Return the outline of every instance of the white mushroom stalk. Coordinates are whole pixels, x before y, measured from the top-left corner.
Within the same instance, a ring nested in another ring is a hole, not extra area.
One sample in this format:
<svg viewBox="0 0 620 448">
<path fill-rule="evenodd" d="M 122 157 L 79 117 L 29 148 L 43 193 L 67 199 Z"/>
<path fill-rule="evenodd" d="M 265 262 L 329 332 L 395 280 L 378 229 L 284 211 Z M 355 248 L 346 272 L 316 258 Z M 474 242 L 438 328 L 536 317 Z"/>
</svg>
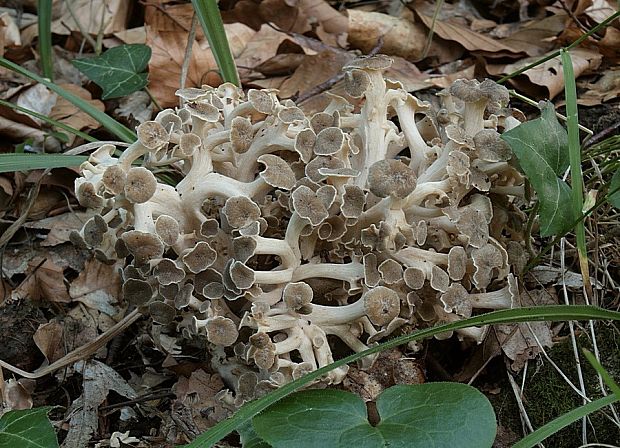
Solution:
<svg viewBox="0 0 620 448">
<path fill-rule="evenodd" d="M 115 145 L 102 145 L 82 166 L 74 187 L 79 203 L 93 212 L 81 230 L 71 233 L 72 244 L 91 250 L 99 260 L 122 265 L 123 300 L 151 316 L 159 338 L 176 342 L 163 349 L 170 360 L 195 350 L 191 338 L 204 338 L 205 356 L 234 388 L 217 393 L 233 407 L 333 361 L 333 351 L 340 343 L 357 352 L 404 329 L 464 319 L 477 309 L 499 309 L 518 306 L 518 287 L 506 248 L 524 244 L 517 230 L 522 219 L 514 202 L 524 194 L 524 178 L 513 168 L 511 149 L 502 142 L 499 130 L 517 125 L 507 104 L 507 90 L 491 81 L 458 81 L 441 93 L 443 109 L 437 110 L 404 90 L 400 84 L 383 78 L 392 61 L 381 55 L 353 60 L 344 70 L 346 98 L 333 95 L 325 109 L 309 114 L 289 100 L 279 100 L 275 90 L 250 90 L 246 93 L 231 84 L 178 90 L 184 106 L 163 112 L 137 127 L 138 140 L 117 157 Z M 163 166 L 179 176 L 177 186 L 169 186 L 155 175 Z M 457 336 L 481 342 L 487 330 L 478 328 L 459 331 Z M 339 384 L 348 373 L 345 366 L 320 380 L 326 384 Z M 362 361 L 362 368 L 371 367 L 374 357 Z"/>
</svg>

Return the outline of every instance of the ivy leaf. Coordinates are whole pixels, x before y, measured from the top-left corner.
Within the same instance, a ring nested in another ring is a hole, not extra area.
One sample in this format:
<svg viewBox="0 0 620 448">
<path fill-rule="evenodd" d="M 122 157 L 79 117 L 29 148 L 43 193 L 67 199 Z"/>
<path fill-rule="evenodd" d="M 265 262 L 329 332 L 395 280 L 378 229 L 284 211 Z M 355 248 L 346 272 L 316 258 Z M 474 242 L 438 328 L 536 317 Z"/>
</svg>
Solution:
<svg viewBox="0 0 620 448">
<path fill-rule="evenodd" d="M 125 96 L 142 89 L 147 85 L 147 73 L 144 72 L 151 57 L 151 50 L 148 46 L 141 44 L 126 44 L 108 50 L 96 57 L 73 60 L 73 65 L 91 80 L 103 89 L 102 99 L 116 98 Z"/>
<path fill-rule="evenodd" d="M 496 432 L 496 422 L 493 408 L 485 396 L 472 387 L 457 383 L 429 383 L 418 385 L 398 385 L 385 390 L 378 399 L 376 405 L 381 421 L 374 427 L 368 421 L 365 403 L 354 394 L 339 390 L 311 390 L 295 393 L 276 403 L 253 419 L 253 426 L 259 436 L 275 448 L 309 448 L 319 446 L 339 448 L 423 448 L 432 448 L 457 446 L 461 448 L 483 448 L 492 446 Z"/>
<path fill-rule="evenodd" d="M 537 194 L 540 204 L 539 216 L 540 220 L 540 234 L 544 237 L 562 233 L 570 228 L 578 217 L 576 212 L 572 206 L 570 188 L 560 177 L 569 166 L 568 143 L 568 137 L 565 130 L 558 121 L 555 114 L 555 110 L 552 103 L 547 102 L 542 109 L 541 116 L 537 119 L 526 122 L 502 134 L 501 138 L 509 144 L 519 160 L 519 164 L 528 178 Z"/>
<path fill-rule="evenodd" d="M 16 447 L 25 448 L 55 448 L 59 447 L 56 435 L 51 423 L 47 417 L 50 407 L 40 407 L 34 409 L 11 411 L 4 414 L 0 419 L 0 448 L 12 448 Z"/>
<path fill-rule="evenodd" d="M 611 179 L 609 186 L 609 192 L 613 194 L 611 194 L 608 199 L 611 204 L 616 208 L 620 209 L 620 169 L 618 169 Z"/>
</svg>

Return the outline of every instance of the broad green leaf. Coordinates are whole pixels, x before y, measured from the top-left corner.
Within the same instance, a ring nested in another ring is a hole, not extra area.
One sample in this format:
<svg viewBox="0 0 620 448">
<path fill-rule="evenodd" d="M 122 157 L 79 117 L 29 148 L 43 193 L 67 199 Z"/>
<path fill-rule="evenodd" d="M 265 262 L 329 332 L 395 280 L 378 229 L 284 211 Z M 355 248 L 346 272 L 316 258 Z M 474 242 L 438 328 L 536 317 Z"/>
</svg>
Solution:
<svg viewBox="0 0 620 448">
<path fill-rule="evenodd" d="M 47 416 L 50 407 L 41 407 L 33 409 L 13 411 L 9 411 L 0 418 L 0 448 L 55 448 L 59 446 L 57 440 L 55 432 Z"/>
<path fill-rule="evenodd" d="M 0 173 L 6 172 L 23 171 L 38 169 L 70 167 L 76 167 L 88 159 L 88 156 L 53 154 L 30 154 L 19 153 L 15 154 L 0 154 Z"/>
<path fill-rule="evenodd" d="M 355 394 L 339 390 L 312 390 L 296 393 L 269 408 L 253 420 L 254 427 L 259 436 L 275 448 L 328 446 L 335 448 L 348 448 L 353 446 L 357 448 L 435 448 L 439 447 L 482 448 L 492 446 L 496 432 L 496 422 L 493 409 L 487 398 L 473 387 L 458 383 L 428 383 L 419 385 L 399 385 L 389 388 L 379 396 L 376 404 L 380 422 L 374 428 L 368 421 L 365 403 Z"/>
<path fill-rule="evenodd" d="M 255 431 L 250 421 L 236 430 L 240 436 L 240 440 L 243 448 L 272 448 L 269 444 L 262 440 Z"/>
<path fill-rule="evenodd" d="M 231 417 L 218 423 L 185 447 L 190 448 L 206 448 L 214 445 L 229 434 L 248 422 L 271 405 L 283 399 L 302 387 L 320 378 L 331 371 L 341 366 L 354 362 L 367 356 L 411 342 L 458 329 L 481 325 L 541 321 L 584 320 L 602 319 L 620 321 L 620 313 L 591 306 L 575 305 L 553 305 L 510 309 L 490 312 L 463 320 L 437 326 L 396 337 L 392 339 L 362 351 L 337 360 L 330 364 L 307 374 L 298 379 L 284 385 L 264 396 L 245 404 Z"/>
<path fill-rule="evenodd" d="M 611 204 L 615 207 L 620 209 L 620 169 L 618 169 L 613 176 L 610 182 L 609 187 L 609 192 L 613 194 L 611 194 L 608 199 Z"/>
<path fill-rule="evenodd" d="M 151 56 L 151 50 L 148 46 L 141 44 L 126 44 L 109 49 L 99 56 L 95 57 L 73 60 L 73 65 L 103 89 L 102 99 L 116 98 L 128 95 L 144 88 L 148 84 L 146 69 Z"/>
<path fill-rule="evenodd" d="M 502 134 L 502 138 L 509 144 L 516 155 L 524 172 L 537 193 L 540 204 L 540 236 L 548 236 L 561 233 L 569 227 L 577 218 L 576 212 L 572 206 L 571 191 L 568 185 L 560 178 L 569 165 L 568 142 L 567 133 L 557 120 L 552 103 L 547 103 L 542 110 L 541 116 L 537 119 L 526 122 Z"/>
</svg>

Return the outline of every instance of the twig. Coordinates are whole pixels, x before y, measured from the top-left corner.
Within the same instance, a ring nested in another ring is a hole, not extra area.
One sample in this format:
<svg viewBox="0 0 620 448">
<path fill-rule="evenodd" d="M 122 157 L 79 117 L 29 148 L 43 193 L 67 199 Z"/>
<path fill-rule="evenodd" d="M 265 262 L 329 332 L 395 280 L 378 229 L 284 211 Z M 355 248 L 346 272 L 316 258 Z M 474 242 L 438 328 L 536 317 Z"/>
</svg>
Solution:
<svg viewBox="0 0 620 448">
<path fill-rule="evenodd" d="M 112 327 L 92 341 L 74 350 L 67 354 L 62 358 L 51 364 L 34 372 L 28 372 L 18 368 L 4 361 L 0 360 L 0 366 L 18 375 L 31 379 L 37 379 L 54 372 L 77 361 L 85 359 L 95 353 L 109 342 L 113 338 L 122 332 L 139 319 L 142 315 L 137 308 Z"/>
<path fill-rule="evenodd" d="M 183 61 L 181 70 L 180 81 L 180 88 L 184 89 L 186 84 L 191 58 L 196 32 L 196 27 L 198 21 L 195 12 L 192 17 L 191 27 L 188 35 L 186 47 Z M 180 105 L 183 106 L 183 99 L 179 96 Z"/>
</svg>

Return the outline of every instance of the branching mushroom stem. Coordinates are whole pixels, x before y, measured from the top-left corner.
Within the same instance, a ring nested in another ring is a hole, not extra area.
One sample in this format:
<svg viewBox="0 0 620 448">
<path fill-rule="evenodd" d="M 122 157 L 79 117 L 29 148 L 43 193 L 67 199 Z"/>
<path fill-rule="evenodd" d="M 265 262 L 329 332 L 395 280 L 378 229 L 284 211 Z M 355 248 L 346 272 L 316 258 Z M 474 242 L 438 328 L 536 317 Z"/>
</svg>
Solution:
<svg viewBox="0 0 620 448">
<path fill-rule="evenodd" d="M 277 284 L 300 281 L 311 278 L 327 278 L 349 282 L 351 285 L 355 285 L 364 275 L 364 269 L 362 264 L 355 262 L 345 264 L 327 263 L 316 264 L 311 263 L 300 266 L 296 268 L 290 268 L 281 270 L 263 271 L 254 271 L 255 282 L 259 284 Z"/>
</svg>

